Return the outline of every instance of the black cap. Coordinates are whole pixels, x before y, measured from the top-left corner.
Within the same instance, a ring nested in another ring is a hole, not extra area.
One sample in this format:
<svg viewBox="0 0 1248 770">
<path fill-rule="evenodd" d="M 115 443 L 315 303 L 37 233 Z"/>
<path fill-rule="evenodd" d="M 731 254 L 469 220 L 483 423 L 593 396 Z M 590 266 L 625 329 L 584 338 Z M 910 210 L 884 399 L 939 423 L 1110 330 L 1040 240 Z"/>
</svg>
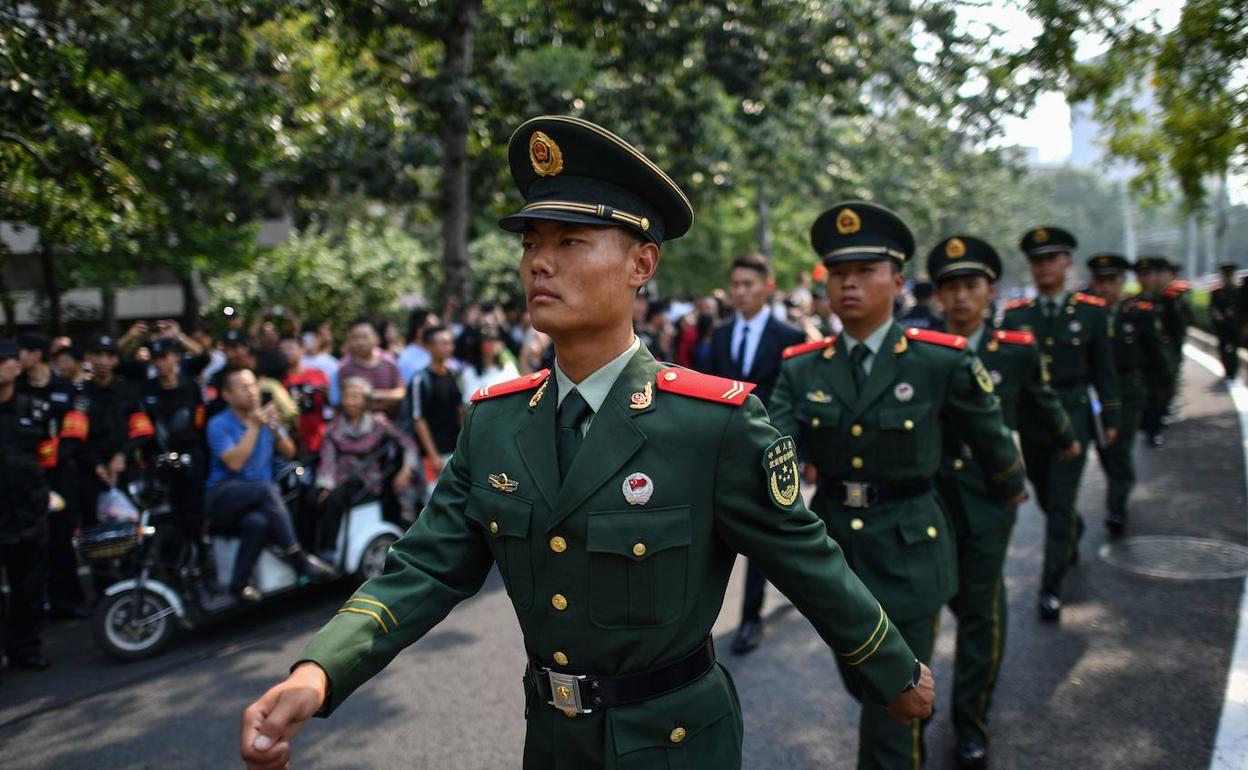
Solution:
<svg viewBox="0 0 1248 770">
<path fill-rule="evenodd" d="M 119 350 L 116 340 L 113 336 L 107 334 L 103 334 L 94 338 L 88 348 L 90 352 L 96 353 L 103 352 L 119 354 Z"/>
<path fill-rule="evenodd" d="M 50 356 L 56 356 L 64 354 L 68 355 L 77 361 L 82 362 L 84 359 L 84 354 L 81 349 L 72 345 L 64 345 L 51 351 Z"/>
<path fill-rule="evenodd" d="M 927 271 L 937 283 L 949 279 L 966 275 L 984 275 L 990 282 L 995 282 L 1001 277 L 1002 265 L 999 254 L 988 242 L 972 236 L 958 235 L 949 237 L 939 242 L 929 253 L 927 259 Z"/>
<path fill-rule="evenodd" d="M 897 214 L 881 206 L 859 201 L 848 201 L 834 206 L 819 216 L 811 228 L 811 244 L 825 265 L 845 261 L 868 261 L 892 259 L 903 265 L 914 254 L 915 242 L 910 230 Z"/>
<path fill-rule="evenodd" d="M 17 358 L 19 351 L 18 343 L 11 339 L 0 339 L 0 360 L 13 358 Z"/>
<path fill-rule="evenodd" d="M 1223 262 L 1218 264 L 1218 270 L 1221 272 L 1234 272 L 1239 269 L 1237 264 L 1232 262 Z"/>
<path fill-rule="evenodd" d="M 1121 275 L 1133 267 L 1131 263 L 1123 256 L 1113 253 L 1099 253 L 1089 258 L 1086 263 L 1093 276 L 1110 276 Z"/>
<path fill-rule="evenodd" d="M 223 338 L 224 342 L 227 346 L 232 345 L 242 345 L 251 348 L 252 344 L 250 339 L 245 331 L 240 329 L 228 329 Z"/>
<path fill-rule="evenodd" d="M 566 116 L 542 116 L 525 121 L 510 138 L 508 157 L 512 177 L 526 203 L 519 211 L 499 220 L 502 229 L 522 233 L 528 222 L 535 219 L 625 227 L 656 243 L 677 238 L 688 232 L 693 220 L 693 208 L 684 193 L 660 168 L 622 138 L 588 121 Z"/>
<path fill-rule="evenodd" d="M 925 300 L 930 298 L 934 295 L 935 287 L 933 283 L 928 281 L 920 281 L 914 283 L 912 292 L 916 300 Z"/>
<path fill-rule="evenodd" d="M 1131 268 L 1137 273 L 1152 271 L 1167 268 L 1169 264 L 1165 258 L 1160 256 L 1151 255 L 1149 256 L 1139 256 Z"/>
<path fill-rule="evenodd" d="M 1077 245 L 1077 241 L 1071 233 L 1059 227 L 1047 226 L 1030 229 L 1024 234 L 1020 241 L 1020 249 L 1030 258 L 1061 252 L 1072 253 Z"/>
<path fill-rule="evenodd" d="M 17 344 L 20 349 L 25 350 L 37 350 L 42 352 L 46 356 L 50 347 L 50 339 L 45 335 L 35 332 L 22 332 L 17 338 Z"/>
<path fill-rule="evenodd" d="M 176 340 L 163 338 L 150 341 L 149 348 L 152 357 L 155 358 L 168 354 L 173 353 L 180 355 L 183 351 L 181 344 Z"/>
</svg>

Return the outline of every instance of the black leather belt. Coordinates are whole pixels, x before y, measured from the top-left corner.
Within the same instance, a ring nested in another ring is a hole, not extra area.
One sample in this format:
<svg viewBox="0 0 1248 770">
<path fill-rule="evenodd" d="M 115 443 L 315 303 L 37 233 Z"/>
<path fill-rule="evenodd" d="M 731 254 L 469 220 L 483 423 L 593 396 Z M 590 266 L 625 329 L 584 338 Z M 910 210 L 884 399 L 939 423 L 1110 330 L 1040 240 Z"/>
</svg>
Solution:
<svg viewBox="0 0 1248 770">
<path fill-rule="evenodd" d="M 819 476 L 820 487 L 831 493 L 843 488 L 844 492 L 843 505 L 853 508 L 869 508 L 890 502 L 914 497 L 930 492 L 933 488 L 931 478 L 926 478 L 884 483 L 856 481 Z"/>
<path fill-rule="evenodd" d="M 559 709 L 579 713 L 590 713 L 595 709 L 608 708 L 645 701 L 665 694 L 695 681 L 711 670 L 716 658 L 712 639 L 708 637 L 704 643 L 684 658 L 649 671 L 617 676 L 601 676 L 568 674 L 555 671 L 531 659 L 526 670 L 529 678 L 543 700 Z"/>
</svg>

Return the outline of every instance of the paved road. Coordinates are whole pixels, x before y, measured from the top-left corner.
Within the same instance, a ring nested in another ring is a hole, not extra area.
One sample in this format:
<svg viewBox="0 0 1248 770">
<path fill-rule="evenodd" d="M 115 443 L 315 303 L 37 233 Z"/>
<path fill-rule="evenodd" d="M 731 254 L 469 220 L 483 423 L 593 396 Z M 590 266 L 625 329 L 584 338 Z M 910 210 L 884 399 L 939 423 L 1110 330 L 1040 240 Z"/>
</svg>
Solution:
<svg viewBox="0 0 1248 770">
<path fill-rule="evenodd" d="M 1080 504 L 1090 523 L 1061 628 L 1040 625 L 1033 610 L 1041 546 L 1041 515 L 1030 503 L 1021 513 L 1007 570 L 1010 601 L 1009 641 L 994 714 L 993 767 L 1035 770 L 1085 768 L 1206 768 L 1216 730 L 1239 602 L 1240 580 L 1177 582 L 1129 575 L 1099 558 L 1104 481 L 1094 461 L 1087 474 Z M 110 662 L 92 647 L 85 623 L 60 624 L 49 635 L 55 667 L 42 675 L 5 670 L 0 681 L 0 768 L 33 768 L 219 768 L 237 766 L 237 721 L 241 708 L 281 675 L 307 639 L 349 592 L 341 587 L 328 587 L 187 638 L 158 660 L 125 665 Z M 524 660 L 517 626 L 496 574 L 478 596 L 458 607 L 440 628 L 403 654 L 328 721 L 314 721 L 296 742 L 296 766 L 308 768 L 519 768 L 523 733 L 520 675 Z M 842 690 L 831 656 L 805 620 L 773 590 L 768 599 L 768 635 L 762 648 L 744 660 L 724 656 L 741 693 L 746 723 L 746 768 L 852 768 L 856 742 L 856 706 Z M 1138 449 L 1143 481 L 1135 501 L 1130 535 L 1173 533 L 1246 543 L 1244 481 L 1238 428 L 1230 400 L 1208 373 L 1188 361 L 1183 421 L 1170 430 L 1164 450 Z M 928 731 L 931 768 L 949 768 L 952 740 L 946 701 Z M 738 569 L 715 632 L 720 650 L 726 651 L 739 604 L 742 571 Z M 936 677 L 948 696 L 953 618 L 946 616 L 937 650 Z"/>
</svg>

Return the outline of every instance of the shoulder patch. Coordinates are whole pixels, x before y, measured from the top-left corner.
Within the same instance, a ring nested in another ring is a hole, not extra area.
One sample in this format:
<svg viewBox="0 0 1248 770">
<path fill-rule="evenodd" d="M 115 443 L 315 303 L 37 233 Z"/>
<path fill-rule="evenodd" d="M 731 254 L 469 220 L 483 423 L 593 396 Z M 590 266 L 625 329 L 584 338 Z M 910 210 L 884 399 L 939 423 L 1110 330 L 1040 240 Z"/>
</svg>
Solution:
<svg viewBox="0 0 1248 770">
<path fill-rule="evenodd" d="M 1019 299 L 1011 302 L 1006 305 L 1005 310 L 1009 311 L 1031 306 L 1033 304 L 1033 300 L 1023 299 Z"/>
<path fill-rule="evenodd" d="M 835 343 L 837 337 L 831 336 L 820 340 L 798 344 L 785 348 L 782 353 L 782 357 L 785 359 L 811 352 L 824 349 Z"/>
<path fill-rule="evenodd" d="M 1106 301 L 1100 297 L 1080 292 L 1074 293 L 1074 298 L 1077 302 L 1103 308 L 1107 305 Z"/>
<path fill-rule="evenodd" d="M 1027 346 L 1034 344 L 1034 333 L 1027 331 L 1001 330 L 996 330 L 992 336 L 997 340 L 1009 344 Z"/>
<path fill-rule="evenodd" d="M 959 350 L 966 350 L 967 338 L 957 335 L 925 329 L 910 327 L 905 330 L 905 336 L 910 339 L 948 347 Z"/>
<path fill-rule="evenodd" d="M 723 378 L 677 367 L 670 367 L 660 371 L 656 376 L 658 390 L 700 399 L 739 406 L 743 404 L 750 393 L 756 388 L 756 384 Z"/>
<path fill-rule="evenodd" d="M 544 369 L 526 376 L 493 385 L 480 388 L 473 393 L 470 400 L 472 403 L 501 396 L 532 390 L 543 384 L 550 374 L 550 369 Z"/>
<path fill-rule="evenodd" d="M 779 438 L 767 447 L 764 452 L 762 465 L 765 473 L 769 497 L 776 506 L 785 511 L 793 511 L 800 497 L 799 469 L 795 443 L 791 437 L 786 435 Z"/>
</svg>

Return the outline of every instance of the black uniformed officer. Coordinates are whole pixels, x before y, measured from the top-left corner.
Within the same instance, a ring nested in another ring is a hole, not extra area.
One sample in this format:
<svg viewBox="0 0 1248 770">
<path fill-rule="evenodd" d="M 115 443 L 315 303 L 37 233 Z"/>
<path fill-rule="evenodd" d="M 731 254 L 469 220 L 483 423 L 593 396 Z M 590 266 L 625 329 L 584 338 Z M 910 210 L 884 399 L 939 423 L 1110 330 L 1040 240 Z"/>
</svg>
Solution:
<svg viewBox="0 0 1248 770">
<path fill-rule="evenodd" d="M 1221 285 L 1210 293 L 1210 310 L 1214 328 L 1218 342 L 1219 356 L 1223 366 L 1226 379 L 1231 380 L 1236 378 L 1239 364 L 1238 349 L 1241 343 L 1240 337 L 1242 321 L 1238 316 L 1238 289 L 1235 284 L 1236 263 L 1220 263 Z"/>
<path fill-rule="evenodd" d="M 158 377 L 144 381 L 141 390 L 143 407 L 151 418 L 158 440 L 148 444 L 155 451 L 190 455 L 191 463 L 180 469 L 171 481 L 171 506 L 187 534 L 195 537 L 201 532 L 204 471 L 207 466 L 204 433 L 206 414 L 200 389 L 193 380 L 179 372 L 183 352 L 179 342 L 160 338 L 150 344 L 151 360 Z"/>
<path fill-rule="evenodd" d="M 934 307 L 935 295 L 935 287 L 933 283 L 928 281 L 915 282 L 912 292 L 916 304 L 897 319 L 901 326 L 941 331 L 945 330 L 945 323 Z"/>
<path fill-rule="evenodd" d="M 39 630 L 44 615 L 44 595 L 47 576 L 47 519 L 49 492 L 41 466 L 54 467 L 56 458 L 51 422 L 34 398 L 17 392 L 15 386 L 21 367 L 18 361 L 18 347 L 13 340 L 0 340 L 0 564 L 6 569 L 10 588 L 10 611 L 2 626 L 3 644 L 11 665 L 21 668 L 41 670 L 51 665 L 43 653 Z"/>
</svg>

